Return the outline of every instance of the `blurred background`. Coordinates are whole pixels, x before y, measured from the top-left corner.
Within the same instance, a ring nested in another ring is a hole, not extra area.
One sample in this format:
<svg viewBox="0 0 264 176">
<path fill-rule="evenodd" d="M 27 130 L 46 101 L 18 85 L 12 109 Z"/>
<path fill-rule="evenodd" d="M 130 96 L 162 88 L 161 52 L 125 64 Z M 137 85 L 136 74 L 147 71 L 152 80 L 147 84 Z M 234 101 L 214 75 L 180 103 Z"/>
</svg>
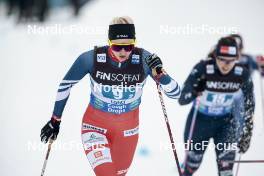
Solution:
<svg viewBox="0 0 264 176">
<path fill-rule="evenodd" d="M 31 176 L 40 174 L 46 151 L 47 146 L 40 143 L 40 129 L 49 119 L 52 112 L 58 86 L 64 75 L 78 56 L 83 52 L 91 49 L 96 45 L 107 45 L 107 33 L 108 25 L 113 17 L 127 15 L 134 19 L 137 37 L 137 45 L 157 54 L 162 58 L 166 71 L 182 85 L 192 68 L 200 59 L 204 59 L 212 47 L 219 38 L 232 32 L 238 32 L 244 37 L 245 47 L 245 52 L 253 55 L 264 54 L 264 19 L 264 1 L 260 0 L 243 1 L 235 0 L 198 0 L 165 0 L 161 1 L 145 0 L 21 0 L 0 0 L 0 118 L 1 122 L 0 131 L 1 142 L 0 159 L 0 175 L 9 176 Z M 149 78 L 143 95 L 140 116 L 140 139 L 133 163 L 127 176 L 159 175 L 176 176 L 177 172 L 172 152 L 170 148 L 168 135 L 154 82 Z M 83 176 L 94 175 L 82 149 L 80 131 L 82 116 L 88 104 L 90 91 L 88 75 L 72 89 L 70 98 L 66 106 L 59 136 L 51 152 L 46 171 L 46 175 L 50 176 L 61 175 L 67 176 L 74 175 Z M 260 76 L 256 72 L 253 76 L 255 85 L 256 101 L 256 109 L 254 134 L 250 150 L 241 158 L 245 159 L 264 159 L 264 132 L 260 88 Z M 177 152 L 182 162 L 184 158 L 183 141 L 183 132 L 186 119 L 190 106 L 179 106 L 177 101 L 164 98 L 173 132 L 174 139 L 177 144 Z M 196 175 L 199 176 L 203 175 L 217 176 L 214 149 L 209 149 L 206 153 L 202 164 Z M 259 176 L 264 175 L 263 164 L 241 164 L 238 176 Z"/>
<path fill-rule="evenodd" d="M 30 22 L 37 21 L 41 22 L 45 22 L 46 18 L 49 16 L 50 10 L 53 10 L 54 8 L 70 6 L 72 9 L 72 14 L 77 17 L 79 14 L 82 7 L 91 0 L 39 0 L 5 0 L 7 1 L 1 0 L 6 3 L 5 4 L 6 8 L 6 15 L 9 16 L 15 15 L 18 23 Z"/>
</svg>

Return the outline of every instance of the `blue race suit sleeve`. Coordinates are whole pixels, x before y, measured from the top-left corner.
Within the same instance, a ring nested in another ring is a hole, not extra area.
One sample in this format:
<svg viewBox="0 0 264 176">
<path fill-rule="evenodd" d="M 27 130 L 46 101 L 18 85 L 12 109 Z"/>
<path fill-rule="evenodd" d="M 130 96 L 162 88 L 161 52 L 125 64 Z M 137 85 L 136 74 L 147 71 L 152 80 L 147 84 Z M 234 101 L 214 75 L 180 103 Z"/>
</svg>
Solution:
<svg viewBox="0 0 264 176">
<path fill-rule="evenodd" d="M 59 118 L 61 117 L 66 104 L 70 94 L 71 88 L 83 78 L 86 74 L 91 73 L 91 72 L 93 65 L 93 50 L 89 50 L 91 51 L 85 52 L 79 56 L 68 71 L 66 75 L 64 77 L 59 86 L 57 93 L 56 101 L 54 106 L 53 115 Z"/>
<path fill-rule="evenodd" d="M 179 98 L 181 90 L 180 91 L 180 87 L 177 82 L 173 79 L 167 74 L 163 74 L 159 79 L 158 82 L 160 85 L 162 89 L 166 96 L 169 96 L 167 97 L 175 99 Z M 151 70 L 146 63 L 145 58 L 150 55 L 152 54 L 144 49 L 142 55 L 143 60 L 143 64 L 146 75 L 150 75 L 151 76 L 153 80 L 158 81 L 156 80 L 155 80 Z"/>
<path fill-rule="evenodd" d="M 185 105 L 191 103 L 197 96 L 198 92 L 200 92 L 204 91 L 204 85 L 205 83 L 203 79 L 204 65 L 204 61 L 202 61 L 195 65 L 188 77 L 184 83 L 181 95 L 178 101 L 180 105 Z"/>
</svg>

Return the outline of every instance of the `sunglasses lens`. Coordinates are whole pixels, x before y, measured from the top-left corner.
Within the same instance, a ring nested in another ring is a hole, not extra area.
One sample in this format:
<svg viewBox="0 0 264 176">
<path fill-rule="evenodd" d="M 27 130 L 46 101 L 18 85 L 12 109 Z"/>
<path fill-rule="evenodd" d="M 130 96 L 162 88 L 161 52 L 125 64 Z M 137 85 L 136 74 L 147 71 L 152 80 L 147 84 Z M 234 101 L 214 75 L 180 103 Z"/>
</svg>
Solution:
<svg viewBox="0 0 264 176">
<path fill-rule="evenodd" d="M 111 49 L 114 51 L 118 52 L 122 50 L 122 49 L 123 48 L 118 45 L 111 45 Z"/>
<path fill-rule="evenodd" d="M 125 51 L 129 52 L 133 50 L 134 46 L 133 44 L 129 45 L 118 45 L 112 44 L 111 47 L 111 49 L 117 52 L 118 52 L 122 50 L 124 48 Z"/>
<path fill-rule="evenodd" d="M 128 52 L 132 50 L 133 50 L 134 46 L 135 45 L 127 45 L 124 47 L 125 51 L 129 51 Z"/>
</svg>

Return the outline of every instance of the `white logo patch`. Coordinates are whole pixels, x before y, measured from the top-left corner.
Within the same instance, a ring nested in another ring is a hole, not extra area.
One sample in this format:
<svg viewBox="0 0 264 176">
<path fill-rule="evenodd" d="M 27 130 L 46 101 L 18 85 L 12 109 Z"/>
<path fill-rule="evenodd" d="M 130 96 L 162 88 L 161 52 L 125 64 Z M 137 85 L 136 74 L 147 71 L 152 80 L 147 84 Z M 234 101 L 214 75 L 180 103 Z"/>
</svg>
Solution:
<svg viewBox="0 0 264 176">
<path fill-rule="evenodd" d="M 109 148 L 104 148 L 104 150 L 95 151 L 97 150 L 88 153 L 87 156 L 88 159 L 93 169 L 98 166 L 105 163 L 111 163 L 112 161 L 110 150 Z"/>
<path fill-rule="evenodd" d="M 118 35 L 117 34 L 117 38 L 128 38 L 128 35 L 122 34 Z"/>
<path fill-rule="evenodd" d="M 214 74 L 214 66 L 212 65 L 208 65 L 207 64 L 206 69 L 207 74 Z"/>
<path fill-rule="evenodd" d="M 106 163 L 112 162 L 111 154 L 110 151 L 109 147 L 107 147 L 108 142 L 106 136 L 102 134 L 95 132 L 88 132 L 83 134 L 82 133 L 82 138 L 83 146 L 85 150 L 87 153 L 87 157 L 92 167 L 93 168 L 94 168 L 101 164 Z"/>
<path fill-rule="evenodd" d="M 235 55 L 237 51 L 236 52 L 236 47 L 230 47 L 229 52 L 230 54 Z"/>
<path fill-rule="evenodd" d="M 131 60 L 132 64 L 139 64 L 140 62 L 140 56 L 135 54 L 133 54 L 132 57 L 132 62 Z"/>
<path fill-rule="evenodd" d="M 139 127 L 136 127 L 136 128 L 124 131 L 124 135 L 125 137 L 132 136 L 138 134 L 139 130 Z"/>
<path fill-rule="evenodd" d="M 83 148 L 88 148 L 96 144 L 108 144 L 108 142 L 106 136 L 102 134 L 95 132 L 90 132 L 82 134 L 82 140 L 85 147 Z"/>
<path fill-rule="evenodd" d="M 104 63 L 106 62 L 106 54 L 104 53 L 102 54 L 97 54 L 97 62 Z"/>
<path fill-rule="evenodd" d="M 238 75 L 242 75 L 243 69 L 242 67 L 237 67 L 239 66 L 235 67 L 235 74 Z"/>
<path fill-rule="evenodd" d="M 89 124 L 83 123 L 83 130 L 91 130 L 96 131 L 102 133 L 104 133 L 104 135 L 107 131 L 107 129 L 102 128 L 94 126 Z"/>
</svg>

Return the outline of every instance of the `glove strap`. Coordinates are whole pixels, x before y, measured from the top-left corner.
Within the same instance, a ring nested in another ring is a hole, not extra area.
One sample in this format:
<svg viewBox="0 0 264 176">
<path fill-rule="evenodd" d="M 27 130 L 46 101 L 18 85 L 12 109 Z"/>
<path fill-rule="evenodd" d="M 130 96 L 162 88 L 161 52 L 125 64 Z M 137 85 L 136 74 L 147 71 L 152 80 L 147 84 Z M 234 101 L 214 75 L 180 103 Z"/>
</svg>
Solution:
<svg viewBox="0 0 264 176">
<path fill-rule="evenodd" d="M 58 123 L 59 122 L 60 123 L 61 122 L 61 118 L 57 117 L 58 116 L 53 115 L 51 119 L 53 123 Z"/>
</svg>

